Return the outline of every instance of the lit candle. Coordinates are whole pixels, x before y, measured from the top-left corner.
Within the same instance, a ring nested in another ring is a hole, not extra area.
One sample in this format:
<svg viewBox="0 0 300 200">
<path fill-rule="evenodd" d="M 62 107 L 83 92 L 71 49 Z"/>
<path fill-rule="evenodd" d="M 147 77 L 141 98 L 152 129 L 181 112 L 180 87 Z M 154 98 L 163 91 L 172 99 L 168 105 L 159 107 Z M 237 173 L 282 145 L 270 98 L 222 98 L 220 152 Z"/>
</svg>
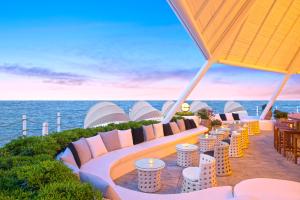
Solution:
<svg viewBox="0 0 300 200">
<path fill-rule="evenodd" d="M 205 138 L 208 138 L 208 134 L 205 134 Z"/>
<path fill-rule="evenodd" d="M 181 145 L 184 147 L 188 147 L 190 145 L 186 143 Z"/>
<path fill-rule="evenodd" d="M 154 162 L 154 160 L 150 158 L 149 161 L 150 164 L 153 164 Z"/>
</svg>

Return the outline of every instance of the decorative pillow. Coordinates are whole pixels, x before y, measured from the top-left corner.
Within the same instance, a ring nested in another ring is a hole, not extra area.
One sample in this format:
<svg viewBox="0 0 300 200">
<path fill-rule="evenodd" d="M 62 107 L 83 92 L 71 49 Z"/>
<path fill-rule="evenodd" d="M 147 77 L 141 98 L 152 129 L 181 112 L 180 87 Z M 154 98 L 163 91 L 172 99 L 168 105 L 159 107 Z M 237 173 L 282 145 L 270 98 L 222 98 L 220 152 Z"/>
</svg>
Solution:
<svg viewBox="0 0 300 200">
<path fill-rule="evenodd" d="M 144 142 L 144 140 L 143 127 L 138 127 L 140 128 L 133 128 L 131 129 L 132 133 L 133 143 L 134 145 Z"/>
<path fill-rule="evenodd" d="M 88 144 L 84 137 L 78 140 L 69 144 L 68 148 L 70 149 L 79 168 L 84 164 L 89 161 L 92 157 L 92 155 Z"/>
<path fill-rule="evenodd" d="M 104 143 L 106 148 L 109 152 L 115 150 L 120 149 L 121 147 L 120 141 L 118 135 L 118 130 L 113 130 L 111 131 L 99 133 Z"/>
<path fill-rule="evenodd" d="M 224 114 L 219 114 L 220 117 L 222 121 L 227 121 L 226 115 Z"/>
<path fill-rule="evenodd" d="M 180 133 L 180 131 L 179 127 L 178 127 L 176 122 L 171 122 L 169 123 L 171 128 L 171 129 L 174 135 L 175 134 Z"/>
<path fill-rule="evenodd" d="M 183 119 L 179 119 L 181 120 L 177 120 L 177 124 L 180 130 L 180 132 L 182 132 L 186 130 L 185 124 Z"/>
<path fill-rule="evenodd" d="M 148 141 L 155 139 L 155 137 L 153 127 L 152 125 L 146 125 L 148 126 L 143 126 L 143 130 L 144 138 L 147 142 Z"/>
<path fill-rule="evenodd" d="M 199 127 L 200 123 L 201 122 L 199 117 L 197 116 L 196 115 L 193 119 L 195 123 L 197 129 Z"/>
<path fill-rule="evenodd" d="M 171 127 L 169 123 L 165 124 L 163 124 L 164 137 L 165 136 L 173 135 L 173 133 Z"/>
<path fill-rule="evenodd" d="M 237 113 L 232 113 L 233 119 L 236 120 L 240 120 L 239 114 Z"/>
<path fill-rule="evenodd" d="M 190 120 L 188 119 L 184 119 L 184 122 L 186 130 L 187 130 L 191 129 Z"/>
<path fill-rule="evenodd" d="M 66 148 L 62 155 L 61 154 L 60 160 L 63 161 L 63 162 L 68 164 L 71 165 L 78 167 L 78 166 L 70 149 L 68 148 Z"/>
<path fill-rule="evenodd" d="M 159 124 L 153 124 L 153 128 L 155 135 L 156 138 L 159 138 L 164 136 L 163 126 L 162 123 L 157 123 Z"/>
<path fill-rule="evenodd" d="M 118 134 L 120 142 L 122 148 L 127 147 L 133 146 L 133 141 L 131 129 L 127 129 L 129 130 L 118 130 Z"/>
<path fill-rule="evenodd" d="M 88 138 L 86 138 L 86 140 L 88 144 L 93 158 L 95 158 L 108 152 L 107 151 L 107 150 L 104 144 L 100 135 L 98 135 Z"/>
<path fill-rule="evenodd" d="M 234 121 L 234 119 L 232 113 L 227 113 L 225 114 L 226 116 L 227 121 Z"/>
<path fill-rule="evenodd" d="M 197 128 L 197 126 L 194 120 L 193 119 L 189 119 L 189 122 L 191 129 L 196 128 Z"/>
</svg>

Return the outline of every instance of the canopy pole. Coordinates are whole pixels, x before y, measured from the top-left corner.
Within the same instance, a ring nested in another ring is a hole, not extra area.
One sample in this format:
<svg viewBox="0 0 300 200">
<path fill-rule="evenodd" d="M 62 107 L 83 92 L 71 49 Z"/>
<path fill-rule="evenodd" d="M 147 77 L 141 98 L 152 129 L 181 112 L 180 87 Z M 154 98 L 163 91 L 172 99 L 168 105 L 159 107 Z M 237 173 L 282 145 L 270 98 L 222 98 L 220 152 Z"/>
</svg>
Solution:
<svg viewBox="0 0 300 200">
<path fill-rule="evenodd" d="M 282 81 L 278 86 L 273 95 L 269 101 L 267 105 L 263 111 L 260 117 L 261 120 L 264 120 L 267 114 L 273 105 L 279 95 L 283 89 L 287 82 L 291 76 L 291 74 L 289 73 L 285 75 L 283 80 Z"/>
<path fill-rule="evenodd" d="M 187 98 L 200 81 L 204 76 L 209 69 L 213 63 L 213 61 L 211 60 L 207 60 L 202 66 L 194 78 L 189 83 L 184 91 L 176 102 L 168 112 L 166 116 L 162 122 L 164 123 L 168 123 L 172 118 L 176 112 L 177 110 L 181 105 Z"/>
</svg>

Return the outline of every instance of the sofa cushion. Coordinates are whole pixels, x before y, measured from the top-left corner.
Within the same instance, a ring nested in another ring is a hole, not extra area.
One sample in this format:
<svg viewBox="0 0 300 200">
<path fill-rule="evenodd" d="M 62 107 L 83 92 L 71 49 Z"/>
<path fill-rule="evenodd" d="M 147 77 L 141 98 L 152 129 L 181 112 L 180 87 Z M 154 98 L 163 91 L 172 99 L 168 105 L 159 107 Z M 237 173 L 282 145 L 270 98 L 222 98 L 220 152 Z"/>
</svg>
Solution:
<svg viewBox="0 0 300 200">
<path fill-rule="evenodd" d="M 194 120 L 193 119 L 189 119 L 190 127 L 193 128 L 197 128 L 197 126 Z"/>
<path fill-rule="evenodd" d="M 108 152 L 113 151 L 121 148 L 121 146 L 118 134 L 118 130 L 111 130 L 113 131 L 103 132 L 99 133 L 104 143 L 107 150 Z"/>
<path fill-rule="evenodd" d="M 226 115 L 224 114 L 219 114 L 220 117 L 222 121 L 227 121 Z"/>
<path fill-rule="evenodd" d="M 163 127 L 162 123 L 157 123 L 159 124 L 153 124 L 153 129 L 155 134 L 155 138 L 159 138 L 164 136 Z"/>
<path fill-rule="evenodd" d="M 63 162 L 68 164 L 71 165 L 78 167 L 78 166 L 70 149 L 68 148 L 66 148 L 62 155 L 61 154 L 60 160 L 63 161 Z"/>
<path fill-rule="evenodd" d="M 226 116 L 227 121 L 234 121 L 234 119 L 232 113 L 227 113 L 225 114 Z"/>
<path fill-rule="evenodd" d="M 186 130 L 185 124 L 183 119 L 179 119 L 181 120 L 177 120 L 177 124 L 180 130 L 180 132 L 182 132 Z"/>
<path fill-rule="evenodd" d="M 120 142 L 122 148 L 127 147 L 133 146 L 133 141 L 131 129 L 127 129 L 129 130 L 118 130 L 118 134 Z"/>
<path fill-rule="evenodd" d="M 234 120 L 240 120 L 239 114 L 237 113 L 232 113 L 232 116 Z"/>
<path fill-rule="evenodd" d="M 152 125 L 146 125 L 148 126 L 143 126 L 143 130 L 144 138 L 147 142 L 148 141 L 155 139 L 155 136 L 154 132 L 153 127 Z"/>
<path fill-rule="evenodd" d="M 100 135 L 97 135 L 92 137 L 86 138 L 86 140 L 88 144 L 93 158 L 95 158 L 103 154 L 107 153 L 107 150 L 104 144 Z"/>
<path fill-rule="evenodd" d="M 92 156 L 89 146 L 85 138 L 82 138 L 78 140 L 69 144 L 68 148 L 70 149 L 79 168 L 84 164 L 90 160 L 91 160 Z"/>
<path fill-rule="evenodd" d="M 133 128 L 131 129 L 132 133 L 133 143 L 134 145 L 144 142 L 144 140 L 143 127 L 138 127 L 140 128 Z"/>
<path fill-rule="evenodd" d="M 181 132 L 180 131 L 179 127 L 178 127 L 176 122 L 171 122 L 169 123 L 171 128 L 171 129 L 173 133 L 173 134 L 177 134 Z"/>
<path fill-rule="evenodd" d="M 184 119 L 184 122 L 186 130 L 188 130 L 192 129 L 192 127 L 190 123 L 190 120 L 188 119 Z"/>
<path fill-rule="evenodd" d="M 171 127 L 169 123 L 165 124 L 163 124 L 164 137 L 165 136 L 173 135 L 173 133 Z"/>
</svg>

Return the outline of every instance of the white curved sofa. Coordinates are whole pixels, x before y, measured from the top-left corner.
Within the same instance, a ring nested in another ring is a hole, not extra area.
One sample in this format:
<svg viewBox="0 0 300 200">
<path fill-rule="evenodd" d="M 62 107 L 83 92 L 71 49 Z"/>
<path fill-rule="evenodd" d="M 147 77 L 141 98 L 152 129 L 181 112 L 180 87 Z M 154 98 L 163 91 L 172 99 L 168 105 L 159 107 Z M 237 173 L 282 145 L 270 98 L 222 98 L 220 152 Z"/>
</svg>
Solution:
<svg viewBox="0 0 300 200">
<path fill-rule="evenodd" d="M 242 181 L 235 186 L 234 189 L 234 195 L 236 199 L 241 199 L 245 197 L 247 197 L 247 199 L 260 200 L 300 200 L 300 183 L 298 182 L 284 180 L 274 179 L 261 178 L 258 178 L 254 179 L 250 179 Z"/>
<path fill-rule="evenodd" d="M 134 162 L 139 159 L 149 157 L 162 158 L 176 152 L 175 144 L 182 143 L 190 143 L 194 144 L 198 142 L 198 136 L 203 133 L 207 132 L 208 129 L 202 126 L 199 127 L 194 129 L 187 130 L 178 134 L 172 135 L 141 143 L 130 147 L 124 148 L 109 152 L 101 156 L 91 160 L 86 163 L 82 165 L 79 171 L 81 180 L 96 184 L 100 180 L 95 180 L 98 178 L 101 180 L 106 182 L 109 186 L 108 194 L 106 195 L 113 199 L 132 199 L 132 195 L 135 196 L 137 195 L 142 197 L 139 198 L 144 198 L 143 196 L 153 195 L 130 190 L 121 187 L 116 185 L 113 180 L 114 180 L 131 171 L 135 169 Z M 226 191 L 231 193 L 231 188 L 225 187 Z"/>
</svg>

